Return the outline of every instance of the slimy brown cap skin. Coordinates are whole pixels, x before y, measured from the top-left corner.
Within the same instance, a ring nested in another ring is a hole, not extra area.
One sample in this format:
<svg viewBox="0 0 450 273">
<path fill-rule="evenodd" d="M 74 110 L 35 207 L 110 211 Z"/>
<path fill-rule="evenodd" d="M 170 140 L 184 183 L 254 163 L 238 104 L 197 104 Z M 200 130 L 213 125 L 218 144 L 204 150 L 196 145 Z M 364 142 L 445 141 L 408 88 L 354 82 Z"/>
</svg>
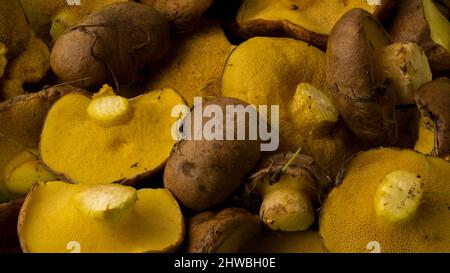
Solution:
<svg viewBox="0 0 450 273">
<path fill-rule="evenodd" d="M 188 237 L 186 245 L 186 252 L 191 253 L 204 253 L 227 252 L 240 250 L 238 248 L 242 247 L 246 244 L 248 240 L 254 237 L 259 233 L 261 226 L 260 222 L 257 216 L 250 213 L 244 209 L 231 207 L 223 210 L 216 214 L 210 211 L 203 212 L 196 215 L 191 218 L 188 229 Z M 238 229 L 246 232 L 237 237 L 232 237 Z M 230 243 L 233 247 L 227 247 Z"/>
<path fill-rule="evenodd" d="M 336 105 L 345 122 L 354 134 L 361 140 L 371 146 L 378 146 L 392 144 L 395 140 L 394 103 L 394 96 L 383 83 L 376 83 L 374 78 L 373 55 L 373 49 L 392 43 L 390 38 L 376 17 L 362 9 L 353 9 L 348 12 L 336 23 L 329 36 L 327 52 L 327 84 Z"/>
<path fill-rule="evenodd" d="M 70 30 L 61 35 L 55 42 L 51 51 L 50 64 L 55 74 L 63 81 L 77 81 L 75 85 L 82 87 L 92 87 L 101 85 L 107 82 L 132 83 L 139 78 L 139 72 L 144 66 L 160 59 L 167 53 L 170 41 L 169 25 L 165 17 L 149 5 L 130 2 L 110 5 L 91 14 L 86 17 Z"/>
</svg>

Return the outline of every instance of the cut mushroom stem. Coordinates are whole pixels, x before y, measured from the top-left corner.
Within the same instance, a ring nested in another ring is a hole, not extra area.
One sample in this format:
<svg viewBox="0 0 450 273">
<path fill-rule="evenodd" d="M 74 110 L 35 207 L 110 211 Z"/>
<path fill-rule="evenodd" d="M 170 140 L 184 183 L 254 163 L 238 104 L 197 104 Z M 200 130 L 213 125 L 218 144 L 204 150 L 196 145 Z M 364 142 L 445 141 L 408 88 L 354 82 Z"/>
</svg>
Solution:
<svg viewBox="0 0 450 273">
<path fill-rule="evenodd" d="M 422 117 L 420 118 L 418 130 L 418 138 L 414 148 L 415 150 L 424 154 L 431 155 L 435 146 L 436 138 L 435 132 L 436 130 L 436 125 L 434 121 L 427 116 L 422 113 Z"/>
<path fill-rule="evenodd" d="M 106 185 L 99 185 L 92 187 L 90 187 L 77 193 L 74 197 L 74 202 L 79 211 L 88 216 L 98 220 L 114 221 L 119 220 L 130 214 L 137 200 L 137 191 L 131 187 L 125 187 L 121 185 L 110 184 Z"/>
<path fill-rule="evenodd" d="M 414 217 L 422 201 L 423 191 L 423 183 L 422 178 L 420 175 L 406 171 L 398 170 L 390 173 L 385 176 L 377 188 L 375 196 L 375 210 L 377 215 L 388 222 L 395 223 L 401 223 L 406 222 Z"/>
<path fill-rule="evenodd" d="M 262 182 L 259 190 L 263 198 L 263 200 L 260 211 L 260 218 L 267 226 L 273 230 L 294 231 L 306 230 L 314 221 L 314 213 L 313 202 L 311 196 L 314 190 L 314 184 L 306 177 L 302 175 L 295 177 L 289 175 L 285 175 L 276 183 L 271 185 Z"/>
<path fill-rule="evenodd" d="M 99 121 L 108 123 L 121 121 L 127 117 L 129 112 L 129 103 L 127 99 L 116 95 L 111 87 L 105 84 L 100 91 L 94 96 L 87 109 L 88 114 L 93 118 Z"/>
<path fill-rule="evenodd" d="M 403 42 L 388 45 L 375 50 L 374 69 L 376 82 L 381 83 L 387 83 L 389 82 L 395 93 L 399 104 L 402 105 L 410 104 L 414 103 L 414 94 L 417 89 L 425 83 L 432 80 L 432 73 L 424 50 L 416 43 Z"/>
</svg>

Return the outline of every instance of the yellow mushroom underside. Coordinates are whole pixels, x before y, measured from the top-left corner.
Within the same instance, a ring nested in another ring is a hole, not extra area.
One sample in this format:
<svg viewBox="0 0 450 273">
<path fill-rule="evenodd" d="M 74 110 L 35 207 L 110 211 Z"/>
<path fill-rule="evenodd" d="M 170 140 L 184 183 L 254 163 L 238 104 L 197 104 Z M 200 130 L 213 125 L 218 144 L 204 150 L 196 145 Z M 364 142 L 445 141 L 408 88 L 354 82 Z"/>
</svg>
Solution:
<svg viewBox="0 0 450 273">
<path fill-rule="evenodd" d="M 380 149 L 366 152 L 359 155 L 353 159 L 346 169 L 342 184 L 331 192 L 321 210 L 320 227 L 320 232 L 323 238 L 325 247 L 331 252 L 369 252 L 368 247 L 369 243 L 374 241 L 380 244 L 382 252 L 450 252 L 450 197 L 450 164 L 440 159 L 428 157 L 410 150 Z M 423 194 L 421 202 L 413 218 L 406 223 L 392 223 L 376 215 L 374 201 L 376 191 L 385 176 L 397 170 L 405 171 L 419 175 L 423 183 Z"/>
<path fill-rule="evenodd" d="M 176 141 L 172 136 L 172 128 L 178 117 L 171 117 L 172 108 L 177 105 L 185 105 L 184 100 L 174 90 L 167 89 L 160 91 L 154 91 L 129 101 L 129 105 L 131 113 L 129 118 L 116 124 L 106 125 L 90 116 L 87 110 L 92 99 L 82 95 L 67 95 L 57 102 L 50 111 L 44 126 L 40 146 L 41 157 L 44 163 L 55 172 L 75 182 L 89 184 L 109 183 L 132 179 L 137 176 L 155 171 L 164 163 Z"/>
<path fill-rule="evenodd" d="M 158 252 L 170 250 L 180 244 L 184 229 L 181 212 L 177 203 L 173 196 L 166 189 L 145 189 L 137 191 L 137 200 L 131 212 L 118 221 L 112 221 L 96 219 L 88 216 L 77 208 L 74 199 L 77 193 L 89 187 L 88 185 L 73 185 L 61 182 L 49 182 L 38 187 L 29 195 L 21 212 L 19 227 L 22 248 L 29 252 L 70 252 L 74 241 L 80 248 L 80 252 Z"/>
</svg>

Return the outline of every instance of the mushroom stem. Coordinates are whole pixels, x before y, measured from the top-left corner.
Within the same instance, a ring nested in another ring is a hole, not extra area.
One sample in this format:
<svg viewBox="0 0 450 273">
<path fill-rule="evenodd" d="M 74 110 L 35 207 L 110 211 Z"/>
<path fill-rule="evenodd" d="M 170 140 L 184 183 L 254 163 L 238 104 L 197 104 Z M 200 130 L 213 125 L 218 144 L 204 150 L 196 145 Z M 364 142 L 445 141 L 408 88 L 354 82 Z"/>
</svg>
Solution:
<svg viewBox="0 0 450 273">
<path fill-rule="evenodd" d="M 330 131 L 332 127 L 338 120 L 339 113 L 336 108 L 326 94 L 309 83 L 300 83 L 297 87 L 296 91 L 288 108 L 293 121 L 298 129 L 299 132 L 311 132 L 312 135 L 319 136 L 327 135 Z"/>
<path fill-rule="evenodd" d="M 389 88 L 393 88 L 393 93 L 395 93 L 397 98 L 397 104 L 404 105 L 415 103 L 414 98 L 415 91 L 426 82 L 432 81 L 432 73 L 424 50 L 417 43 L 404 42 L 387 45 L 387 46 L 375 49 L 374 67 L 375 79 L 377 83 L 386 83 Z"/>
<path fill-rule="evenodd" d="M 111 87 L 105 84 L 100 91 L 94 96 L 87 109 L 89 116 L 101 122 L 105 122 L 109 123 L 114 122 L 121 121 L 128 116 L 129 110 L 129 103 L 127 99 L 116 95 Z"/>
<path fill-rule="evenodd" d="M 435 122 L 430 118 L 429 117 L 422 114 L 422 117 L 420 118 L 418 130 L 418 138 L 417 140 L 414 148 L 415 150 L 424 154 L 431 155 L 434 149 L 436 142 L 436 133 L 435 135 L 436 127 Z"/>
<path fill-rule="evenodd" d="M 137 192 L 134 188 L 113 184 L 106 185 L 99 185 L 87 188 L 79 192 L 74 195 L 74 203 L 80 212 L 89 217 L 100 220 L 113 221 L 121 219 L 130 214 L 137 200 Z"/>
<path fill-rule="evenodd" d="M 423 194 L 423 184 L 421 176 L 404 170 L 397 170 L 386 175 L 378 186 L 375 195 L 375 210 L 377 215 L 388 222 L 395 223 L 400 223 L 405 222 L 411 219 L 415 216 L 417 210 L 421 203 Z"/>
<path fill-rule="evenodd" d="M 296 177 L 288 175 L 284 175 L 278 182 L 272 185 L 266 183 L 262 183 L 260 190 L 263 200 L 260 210 L 260 218 L 267 226 L 273 230 L 294 231 L 306 230 L 314 221 L 314 210 L 311 195 L 313 192 L 313 183 L 306 177 L 301 175 Z"/>
</svg>

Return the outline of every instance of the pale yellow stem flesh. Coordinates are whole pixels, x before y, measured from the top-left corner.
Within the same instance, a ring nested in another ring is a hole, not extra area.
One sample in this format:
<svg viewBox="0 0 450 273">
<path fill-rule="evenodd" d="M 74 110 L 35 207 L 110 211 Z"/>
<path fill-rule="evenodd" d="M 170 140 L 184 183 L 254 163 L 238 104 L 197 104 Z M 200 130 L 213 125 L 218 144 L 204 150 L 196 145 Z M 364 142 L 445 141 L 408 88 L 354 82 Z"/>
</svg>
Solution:
<svg viewBox="0 0 450 273">
<path fill-rule="evenodd" d="M 314 221 L 314 208 L 311 199 L 311 195 L 314 189 L 312 183 L 302 176 L 294 177 L 285 174 L 278 182 L 272 185 L 264 185 L 262 190 L 263 200 L 260 210 L 260 218 L 271 230 L 294 231 L 307 230 Z"/>
<path fill-rule="evenodd" d="M 293 98 L 288 107 L 291 118 L 300 132 L 309 133 L 309 131 L 313 135 L 319 136 L 328 134 L 330 129 L 338 120 L 339 113 L 328 96 L 327 95 L 309 83 L 300 83 L 297 88 Z"/>
<path fill-rule="evenodd" d="M 407 171 L 398 170 L 390 173 L 385 176 L 377 188 L 374 200 L 376 214 L 383 219 L 391 223 L 401 223 L 406 222 L 414 217 L 421 203 L 423 194 L 423 182 L 421 176 Z"/>
<path fill-rule="evenodd" d="M 129 112 L 129 103 L 127 99 L 116 95 L 110 86 L 105 85 L 93 98 L 87 109 L 88 115 L 94 119 L 102 122 L 109 123 L 121 121 L 127 117 Z"/>
<path fill-rule="evenodd" d="M 98 220 L 113 221 L 118 220 L 130 214 L 137 200 L 137 191 L 133 188 L 115 184 L 108 184 L 106 185 L 98 185 L 90 187 L 75 194 L 73 198 L 74 204 L 81 213 Z"/>
</svg>

